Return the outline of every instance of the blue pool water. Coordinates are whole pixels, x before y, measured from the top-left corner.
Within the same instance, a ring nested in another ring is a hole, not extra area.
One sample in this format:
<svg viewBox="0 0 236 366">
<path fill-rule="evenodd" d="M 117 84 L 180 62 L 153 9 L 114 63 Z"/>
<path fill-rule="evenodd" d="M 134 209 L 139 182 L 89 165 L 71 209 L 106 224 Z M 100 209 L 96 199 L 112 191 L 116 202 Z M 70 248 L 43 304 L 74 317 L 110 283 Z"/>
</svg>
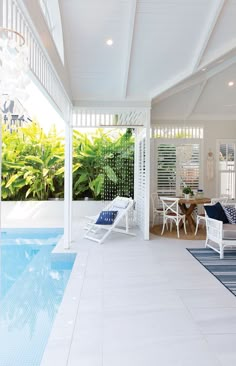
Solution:
<svg viewBox="0 0 236 366">
<path fill-rule="evenodd" d="M 0 253 L 0 366 L 39 366 L 42 358 L 55 317 L 63 296 L 64 290 L 67 284 L 75 258 L 75 254 L 53 254 L 51 253 L 63 233 L 63 229 L 10 229 L 8 230 L 2 230 L 1 236 Z"/>
</svg>

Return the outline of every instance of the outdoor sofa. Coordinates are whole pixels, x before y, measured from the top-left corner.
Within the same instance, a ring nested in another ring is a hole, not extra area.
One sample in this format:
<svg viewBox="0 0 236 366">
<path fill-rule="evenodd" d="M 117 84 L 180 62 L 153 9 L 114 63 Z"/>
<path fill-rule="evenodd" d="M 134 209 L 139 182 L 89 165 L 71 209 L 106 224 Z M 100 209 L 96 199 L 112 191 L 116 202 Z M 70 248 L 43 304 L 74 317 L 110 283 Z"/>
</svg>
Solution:
<svg viewBox="0 0 236 366">
<path fill-rule="evenodd" d="M 208 247 L 220 254 L 220 259 L 224 259 L 224 249 L 227 247 L 236 247 L 236 203 L 228 203 L 222 206 L 219 202 L 215 205 L 204 205 L 206 213 L 206 238 L 205 247 Z"/>
</svg>

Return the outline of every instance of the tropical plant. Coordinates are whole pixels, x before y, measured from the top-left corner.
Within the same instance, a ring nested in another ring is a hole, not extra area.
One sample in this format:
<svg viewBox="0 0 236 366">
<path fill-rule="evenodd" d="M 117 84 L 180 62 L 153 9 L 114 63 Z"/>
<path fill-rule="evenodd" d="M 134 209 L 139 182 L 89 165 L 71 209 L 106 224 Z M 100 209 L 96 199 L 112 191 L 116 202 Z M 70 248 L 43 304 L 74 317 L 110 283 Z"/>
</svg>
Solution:
<svg viewBox="0 0 236 366">
<path fill-rule="evenodd" d="M 2 169 L 2 199 L 31 199 L 46 200 L 51 197 L 54 192 L 57 197 L 63 196 L 64 154 L 64 147 L 62 143 L 62 139 L 57 134 L 55 127 L 52 127 L 48 134 L 43 131 L 38 123 L 33 123 L 26 127 L 24 127 L 10 133 L 6 128 L 3 128 L 3 146 Z"/>
<path fill-rule="evenodd" d="M 38 123 L 33 123 L 16 131 L 10 131 L 3 125 L 2 174 L 2 200 L 23 200 L 28 199 L 45 200 L 52 198 L 63 197 L 64 191 L 64 139 L 59 135 L 53 126 L 48 134 L 43 131 Z M 127 129 L 125 133 L 118 130 L 109 131 L 98 129 L 90 134 L 74 131 L 73 140 L 73 199 L 82 199 L 86 196 L 96 199 L 113 199 L 115 195 L 133 196 L 134 166 L 134 140 L 131 129 Z"/>
<path fill-rule="evenodd" d="M 92 134 L 88 135 L 75 131 L 73 143 L 74 150 L 73 157 L 73 194 L 75 199 L 81 198 L 85 196 L 91 197 L 95 199 L 112 199 L 116 195 L 129 195 L 133 196 L 134 146 L 134 140 L 131 129 L 127 129 L 125 133 L 119 133 L 118 137 L 111 134 L 111 131 L 105 131 L 102 129 L 98 129 Z"/>
</svg>

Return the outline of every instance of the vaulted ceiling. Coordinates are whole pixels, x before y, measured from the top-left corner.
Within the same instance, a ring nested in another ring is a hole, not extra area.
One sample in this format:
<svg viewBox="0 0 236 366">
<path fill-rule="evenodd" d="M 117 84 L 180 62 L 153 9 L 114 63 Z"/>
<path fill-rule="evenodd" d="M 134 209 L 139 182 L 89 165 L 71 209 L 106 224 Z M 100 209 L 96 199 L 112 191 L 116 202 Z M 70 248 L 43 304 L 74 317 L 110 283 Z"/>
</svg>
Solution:
<svg viewBox="0 0 236 366">
<path fill-rule="evenodd" d="M 152 101 L 152 115 L 158 119 L 218 119 L 227 118 L 236 120 L 236 0 L 60 0 L 60 4 L 64 37 L 65 56 L 67 61 L 72 96 L 74 101 Z M 107 38 L 115 41 L 111 47 L 106 44 Z M 234 81 L 235 85 L 228 87 L 228 81 Z"/>
</svg>

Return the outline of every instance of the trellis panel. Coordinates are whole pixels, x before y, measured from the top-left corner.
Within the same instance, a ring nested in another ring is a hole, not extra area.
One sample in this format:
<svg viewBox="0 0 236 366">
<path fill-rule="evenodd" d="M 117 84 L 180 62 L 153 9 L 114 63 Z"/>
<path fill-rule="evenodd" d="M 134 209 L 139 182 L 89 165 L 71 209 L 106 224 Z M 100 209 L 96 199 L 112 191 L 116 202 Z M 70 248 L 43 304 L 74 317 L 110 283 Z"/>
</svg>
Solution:
<svg viewBox="0 0 236 366">
<path fill-rule="evenodd" d="M 146 122 L 146 110 L 137 110 L 130 108 L 113 108 L 109 110 L 109 108 L 103 109 L 79 108 L 75 107 L 73 111 L 73 119 L 72 124 L 73 128 L 78 128 L 101 127 L 137 127 L 144 126 Z"/>
</svg>

